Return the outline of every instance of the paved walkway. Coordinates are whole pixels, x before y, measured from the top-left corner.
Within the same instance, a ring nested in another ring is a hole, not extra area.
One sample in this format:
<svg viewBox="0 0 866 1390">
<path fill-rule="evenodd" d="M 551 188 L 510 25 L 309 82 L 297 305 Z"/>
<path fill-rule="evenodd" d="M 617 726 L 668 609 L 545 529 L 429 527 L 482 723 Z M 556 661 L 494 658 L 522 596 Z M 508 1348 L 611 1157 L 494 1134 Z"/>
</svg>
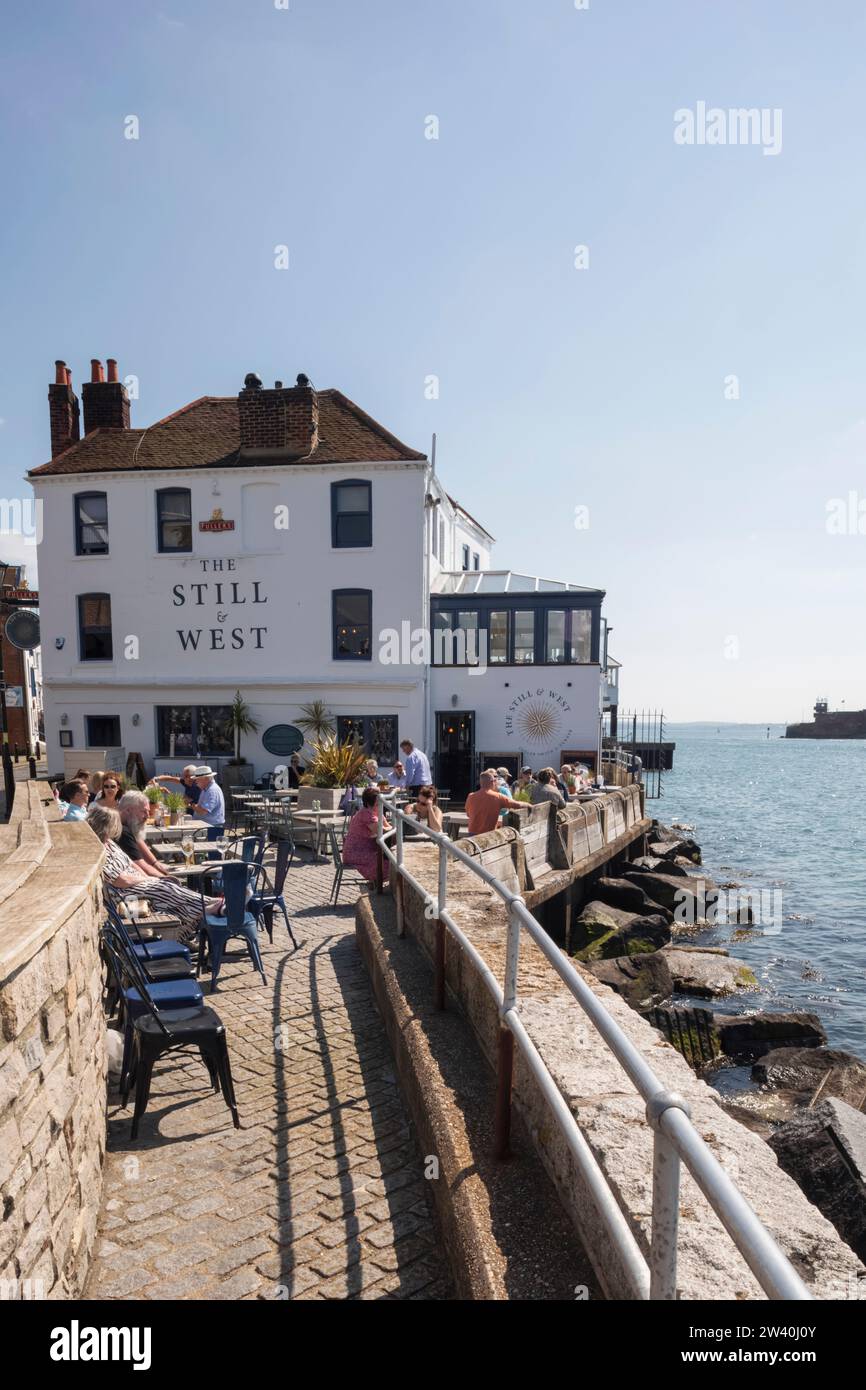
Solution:
<svg viewBox="0 0 866 1390">
<path fill-rule="evenodd" d="M 182 1056 L 158 1064 L 149 1107 L 135 1144 L 129 1140 L 131 1109 L 119 1111 L 116 1092 L 110 1096 L 108 1153 L 98 1244 L 87 1292 L 89 1298 L 183 1299 L 392 1298 L 446 1299 L 452 1296 L 447 1271 L 436 1241 L 422 1156 L 418 1154 L 392 1069 L 389 1047 L 354 939 L 354 888 L 345 887 L 339 909 L 326 907 L 333 871 L 308 860 L 291 868 L 285 890 L 299 949 L 293 951 L 283 925 L 275 924 L 273 947 L 263 946 L 268 988 L 237 953 L 223 968 L 214 1004 L 226 1024 L 242 1128 L 236 1131 L 221 1098 L 212 1096 L 200 1061 Z"/>
</svg>

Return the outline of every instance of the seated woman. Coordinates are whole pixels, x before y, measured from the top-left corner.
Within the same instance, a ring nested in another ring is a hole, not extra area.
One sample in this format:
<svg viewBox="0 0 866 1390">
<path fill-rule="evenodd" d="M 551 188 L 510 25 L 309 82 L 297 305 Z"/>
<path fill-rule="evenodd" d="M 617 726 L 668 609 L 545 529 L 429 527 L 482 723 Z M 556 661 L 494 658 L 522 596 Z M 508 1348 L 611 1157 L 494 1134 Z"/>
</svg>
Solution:
<svg viewBox="0 0 866 1390">
<path fill-rule="evenodd" d="M 122 896 L 145 898 L 158 911 L 182 921 L 185 930 L 180 933 L 180 940 L 189 940 L 194 936 L 204 911 L 212 915 L 223 911 L 223 898 L 203 897 L 166 877 L 151 878 L 136 865 L 116 842 L 122 833 L 122 823 L 119 811 L 94 804 L 87 815 L 87 822 L 106 849 L 106 859 L 103 868 L 103 879 Z"/>
<path fill-rule="evenodd" d="M 441 832 L 443 828 L 443 815 L 438 805 L 438 793 L 436 787 L 428 784 L 420 788 L 416 802 L 406 808 L 407 814 L 414 816 L 420 821 L 426 823 L 431 830 Z"/>
<path fill-rule="evenodd" d="M 87 783 L 75 780 L 63 785 L 60 791 L 59 798 L 60 805 L 65 807 L 64 820 L 86 820 L 89 793 Z"/>
<path fill-rule="evenodd" d="M 377 855 L 376 836 L 378 832 L 377 793 L 376 788 L 368 787 L 362 792 L 362 805 L 350 822 L 342 852 L 343 866 L 358 869 L 370 885 L 375 884 L 377 872 Z M 389 862 L 385 857 L 383 867 L 383 879 L 388 880 Z M 386 820 L 383 825 L 386 831 L 392 829 Z"/>
<path fill-rule="evenodd" d="M 103 807 L 117 809 L 119 801 L 125 790 L 123 779 L 120 775 L 112 772 L 105 772 L 102 777 L 102 783 L 100 791 L 96 798 L 96 803 Z"/>
</svg>

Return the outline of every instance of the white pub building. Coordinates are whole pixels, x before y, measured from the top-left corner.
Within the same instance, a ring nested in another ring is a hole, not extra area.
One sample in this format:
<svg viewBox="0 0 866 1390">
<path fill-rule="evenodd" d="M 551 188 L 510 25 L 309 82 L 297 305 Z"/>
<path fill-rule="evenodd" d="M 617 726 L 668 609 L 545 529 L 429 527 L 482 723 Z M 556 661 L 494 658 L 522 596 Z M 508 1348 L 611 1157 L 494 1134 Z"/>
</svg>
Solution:
<svg viewBox="0 0 866 1390">
<path fill-rule="evenodd" d="M 406 737 L 429 754 L 437 783 L 459 797 L 473 787 L 481 765 L 540 766 L 578 759 L 596 765 L 603 708 L 617 701 L 599 590 L 491 568 L 492 536 L 445 492 L 428 457 L 405 445 L 336 389 L 316 391 L 306 377 L 268 389 L 251 373 L 236 397 L 201 397 L 147 428 L 131 428 L 128 396 L 113 360 L 95 361 L 82 392 L 83 429 L 69 369 L 60 361 L 49 391 L 52 459 L 28 474 L 43 514 L 38 558 L 46 736 L 50 768 L 59 770 L 69 749 L 87 766 L 89 749 L 141 754 L 148 771 L 173 771 L 195 759 L 221 768 L 234 753 L 225 718 L 235 690 L 240 690 L 260 728 L 241 743 L 257 777 L 289 758 L 301 705 L 321 699 L 333 717 L 340 738 L 355 734 L 383 767 L 392 765 Z"/>
</svg>

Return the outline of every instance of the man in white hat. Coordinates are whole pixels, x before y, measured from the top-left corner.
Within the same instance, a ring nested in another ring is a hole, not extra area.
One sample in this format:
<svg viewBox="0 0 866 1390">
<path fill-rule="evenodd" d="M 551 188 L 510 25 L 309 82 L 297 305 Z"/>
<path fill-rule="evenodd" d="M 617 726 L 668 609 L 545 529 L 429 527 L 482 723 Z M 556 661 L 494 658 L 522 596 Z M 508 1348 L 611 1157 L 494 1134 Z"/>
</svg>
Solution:
<svg viewBox="0 0 866 1390">
<path fill-rule="evenodd" d="M 213 770 L 207 765 L 196 767 L 194 775 L 196 784 L 200 790 L 199 801 L 190 808 L 193 815 L 201 817 L 208 826 L 207 840 L 217 840 L 225 831 L 225 805 L 223 793 L 216 782 Z"/>
</svg>

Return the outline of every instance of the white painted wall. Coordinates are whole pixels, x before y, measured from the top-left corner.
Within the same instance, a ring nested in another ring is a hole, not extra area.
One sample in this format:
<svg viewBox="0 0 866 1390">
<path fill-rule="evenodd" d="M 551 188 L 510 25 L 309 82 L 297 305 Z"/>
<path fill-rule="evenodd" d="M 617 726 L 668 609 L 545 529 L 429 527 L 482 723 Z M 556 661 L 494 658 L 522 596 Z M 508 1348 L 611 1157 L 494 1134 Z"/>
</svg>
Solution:
<svg viewBox="0 0 866 1390">
<path fill-rule="evenodd" d="M 60 714 L 67 713 L 76 748 L 85 748 L 84 715 L 119 714 L 122 743 L 150 760 L 155 752 L 154 704 L 224 704 L 239 687 L 262 725 L 291 721 L 299 703 L 324 698 L 334 714 L 398 713 L 400 737 L 423 737 L 423 671 L 406 657 L 395 665 L 378 662 L 379 635 L 385 630 L 426 624 L 422 553 L 424 467 L 423 463 L 243 469 L 127 475 L 96 475 L 34 479 L 35 493 L 44 503 L 39 568 L 48 757 L 58 761 Z M 373 590 L 373 662 L 333 660 L 331 590 L 356 587 Z M 372 480 L 373 547 L 335 550 L 331 544 L 330 484 L 349 477 Z M 180 556 L 157 553 L 155 491 L 168 486 L 191 487 L 194 553 Z M 114 660 L 107 664 L 79 661 L 77 595 L 91 591 L 111 594 Z M 108 494 L 110 555 L 76 557 L 73 496 L 91 489 Z M 196 527 L 218 507 L 236 526 L 230 533 L 200 533 Z M 251 738 L 243 749 L 260 771 L 276 762 Z M 279 530 L 268 522 L 277 504 L 289 507 L 289 530 Z"/>
<path fill-rule="evenodd" d="M 492 668 L 474 674 L 466 667 L 433 667 L 431 674 L 432 711 L 475 710 L 475 747 L 477 752 L 518 754 L 536 770 L 547 765 L 559 767 L 562 750 L 594 751 L 598 747 L 601 676 L 598 664 L 571 666 L 513 666 Z M 540 737 L 533 730 L 539 723 L 549 725 L 549 735 Z"/>
</svg>

